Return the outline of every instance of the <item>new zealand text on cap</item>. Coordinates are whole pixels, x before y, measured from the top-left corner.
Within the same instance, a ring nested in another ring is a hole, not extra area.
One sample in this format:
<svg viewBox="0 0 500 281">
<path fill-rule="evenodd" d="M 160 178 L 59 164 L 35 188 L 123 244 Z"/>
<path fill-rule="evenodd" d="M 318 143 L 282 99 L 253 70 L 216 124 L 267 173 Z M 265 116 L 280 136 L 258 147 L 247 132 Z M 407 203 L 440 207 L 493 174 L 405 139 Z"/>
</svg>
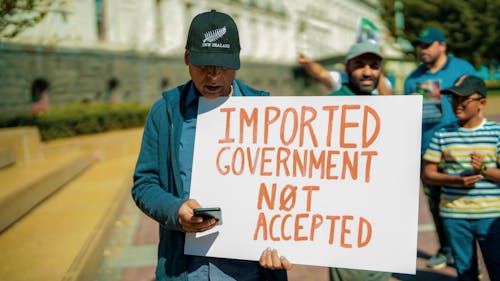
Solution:
<svg viewBox="0 0 500 281">
<path fill-rule="evenodd" d="M 364 54 L 369 53 L 373 54 L 381 58 L 382 59 L 383 58 L 380 47 L 378 44 L 369 41 L 366 41 L 352 45 L 346 57 L 346 62 L 354 58 Z"/>
<path fill-rule="evenodd" d="M 437 28 L 433 27 L 429 27 L 422 31 L 416 41 L 414 41 L 414 45 L 421 43 L 427 44 L 431 44 L 436 41 L 439 42 L 446 42 L 446 39 L 442 31 Z"/>
<path fill-rule="evenodd" d="M 487 89 L 485 83 L 481 78 L 474 76 L 463 76 L 456 82 L 454 86 L 446 89 L 441 90 L 441 94 L 452 94 L 462 96 L 469 96 L 475 93 L 477 93 L 486 98 Z"/>
<path fill-rule="evenodd" d="M 198 66 L 220 66 L 235 69 L 240 69 L 240 61 L 239 54 L 241 49 L 240 46 L 238 31 L 236 24 L 230 16 L 226 14 L 212 10 L 212 11 L 199 14 L 192 20 L 189 30 L 186 48 L 189 52 L 189 57 L 191 64 Z"/>
</svg>

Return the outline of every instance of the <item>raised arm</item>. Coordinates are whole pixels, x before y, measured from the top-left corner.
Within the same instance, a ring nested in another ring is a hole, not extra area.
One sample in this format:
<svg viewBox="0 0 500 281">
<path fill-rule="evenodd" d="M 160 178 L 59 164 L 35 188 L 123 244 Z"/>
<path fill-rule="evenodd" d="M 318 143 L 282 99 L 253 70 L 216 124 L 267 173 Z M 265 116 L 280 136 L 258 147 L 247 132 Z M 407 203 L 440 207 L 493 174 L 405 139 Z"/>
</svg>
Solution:
<svg viewBox="0 0 500 281">
<path fill-rule="evenodd" d="M 322 84 L 329 90 L 332 90 L 334 87 L 334 82 L 331 77 L 328 71 L 320 64 L 316 62 L 315 62 L 308 57 L 303 54 L 299 54 L 298 60 L 299 64 L 301 64 L 305 71 L 312 77 L 317 80 Z"/>
<path fill-rule="evenodd" d="M 392 89 L 390 86 L 390 81 L 385 77 L 383 73 L 381 73 L 379 80 L 379 82 L 377 88 L 379 95 L 391 95 L 393 94 Z"/>
</svg>

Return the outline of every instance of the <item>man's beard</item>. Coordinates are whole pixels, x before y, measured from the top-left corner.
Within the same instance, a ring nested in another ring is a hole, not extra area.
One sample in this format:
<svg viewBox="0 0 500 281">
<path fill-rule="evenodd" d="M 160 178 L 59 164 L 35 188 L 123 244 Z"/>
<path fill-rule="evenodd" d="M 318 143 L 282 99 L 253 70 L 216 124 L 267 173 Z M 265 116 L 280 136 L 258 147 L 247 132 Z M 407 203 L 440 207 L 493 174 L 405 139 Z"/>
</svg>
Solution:
<svg viewBox="0 0 500 281">
<path fill-rule="evenodd" d="M 420 58 L 423 64 L 427 66 L 434 66 L 436 63 L 439 57 L 440 56 L 435 56 L 427 55 L 427 57 L 430 58 L 424 61 L 422 57 L 422 55 L 421 54 Z"/>
<path fill-rule="evenodd" d="M 358 81 L 356 80 L 351 76 L 349 76 L 349 80 L 351 88 L 351 89 L 355 94 L 360 95 L 371 95 L 374 90 L 376 89 L 379 82 L 379 78 L 372 78 L 373 82 L 373 86 L 369 87 L 362 87 L 360 83 L 362 81 Z"/>
</svg>

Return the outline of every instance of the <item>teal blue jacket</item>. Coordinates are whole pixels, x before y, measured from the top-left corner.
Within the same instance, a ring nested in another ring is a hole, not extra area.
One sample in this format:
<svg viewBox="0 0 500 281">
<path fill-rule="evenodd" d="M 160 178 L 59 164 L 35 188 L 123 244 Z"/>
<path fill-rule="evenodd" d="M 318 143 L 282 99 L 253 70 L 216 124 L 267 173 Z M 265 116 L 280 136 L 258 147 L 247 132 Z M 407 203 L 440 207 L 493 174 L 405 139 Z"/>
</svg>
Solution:
<svg viewBox="0 0 500 281">
<path fill-rule="evenodd" d="M 182 185 L 178 162 L 182 161 L 177 154 L 181 137 L 185 99 L 191 85 L 192 80 L 184 84 L 163 93 L 163 97 L 154 103 L 150 111 L 145 125 L 140 152 L 134 173 L 134 183 L 132 189 L 132 197 L 139 208 L 147 215 L 159 223 L 160 238 L 158 250 L 158 261 L 156 271 L 156 280 L 187 280 L 188 261 L 184 253 L 184 243 L 185 235 L 178 221 L 178 211 L 180 207 L 187 199 L 183 199 L 184 189 Z M 268 96 L 268 92 L 255 90 L 235 79 L 241 92 L 245 96 Z M 271 270 L 267 271 L 268 280 L 287 280 L 286 272 L 282 270 Z"/>
</svg>

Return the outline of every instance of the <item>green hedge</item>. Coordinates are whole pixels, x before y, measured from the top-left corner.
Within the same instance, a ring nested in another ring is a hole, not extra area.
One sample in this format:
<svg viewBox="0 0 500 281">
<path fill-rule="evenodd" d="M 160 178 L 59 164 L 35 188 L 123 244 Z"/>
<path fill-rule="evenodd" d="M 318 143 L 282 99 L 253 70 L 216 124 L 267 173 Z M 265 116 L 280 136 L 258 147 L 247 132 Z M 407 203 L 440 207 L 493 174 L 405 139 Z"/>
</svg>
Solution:
<svg viewBox="0 0 500 281">
<path fill-rule="evenodd" d="M 500 80 L 486 80 L 485 82 L 488 89 L 488 95 L 491 92 L 499 92 L 500 90 Z"/>
<path fill-rule="evenodd" d="M 46 141 L 55 139 L 102 132 L 113 130 L 130 128 L 143 126 L 151 105 L 144 105 L 134 102 L 134 103 L 112 104 L 114 105 L 107 104 L 95 103 L 83 104 L 83 103 L 67 105 L 63 107 L 56 107 L 52 108 L 47 111 L 35 116 L 27 115 L 23 115 L 8 117 L 0 117 L 0 127 L 31 126 L 38 126 L 42 140 Z"/>
</svg>

